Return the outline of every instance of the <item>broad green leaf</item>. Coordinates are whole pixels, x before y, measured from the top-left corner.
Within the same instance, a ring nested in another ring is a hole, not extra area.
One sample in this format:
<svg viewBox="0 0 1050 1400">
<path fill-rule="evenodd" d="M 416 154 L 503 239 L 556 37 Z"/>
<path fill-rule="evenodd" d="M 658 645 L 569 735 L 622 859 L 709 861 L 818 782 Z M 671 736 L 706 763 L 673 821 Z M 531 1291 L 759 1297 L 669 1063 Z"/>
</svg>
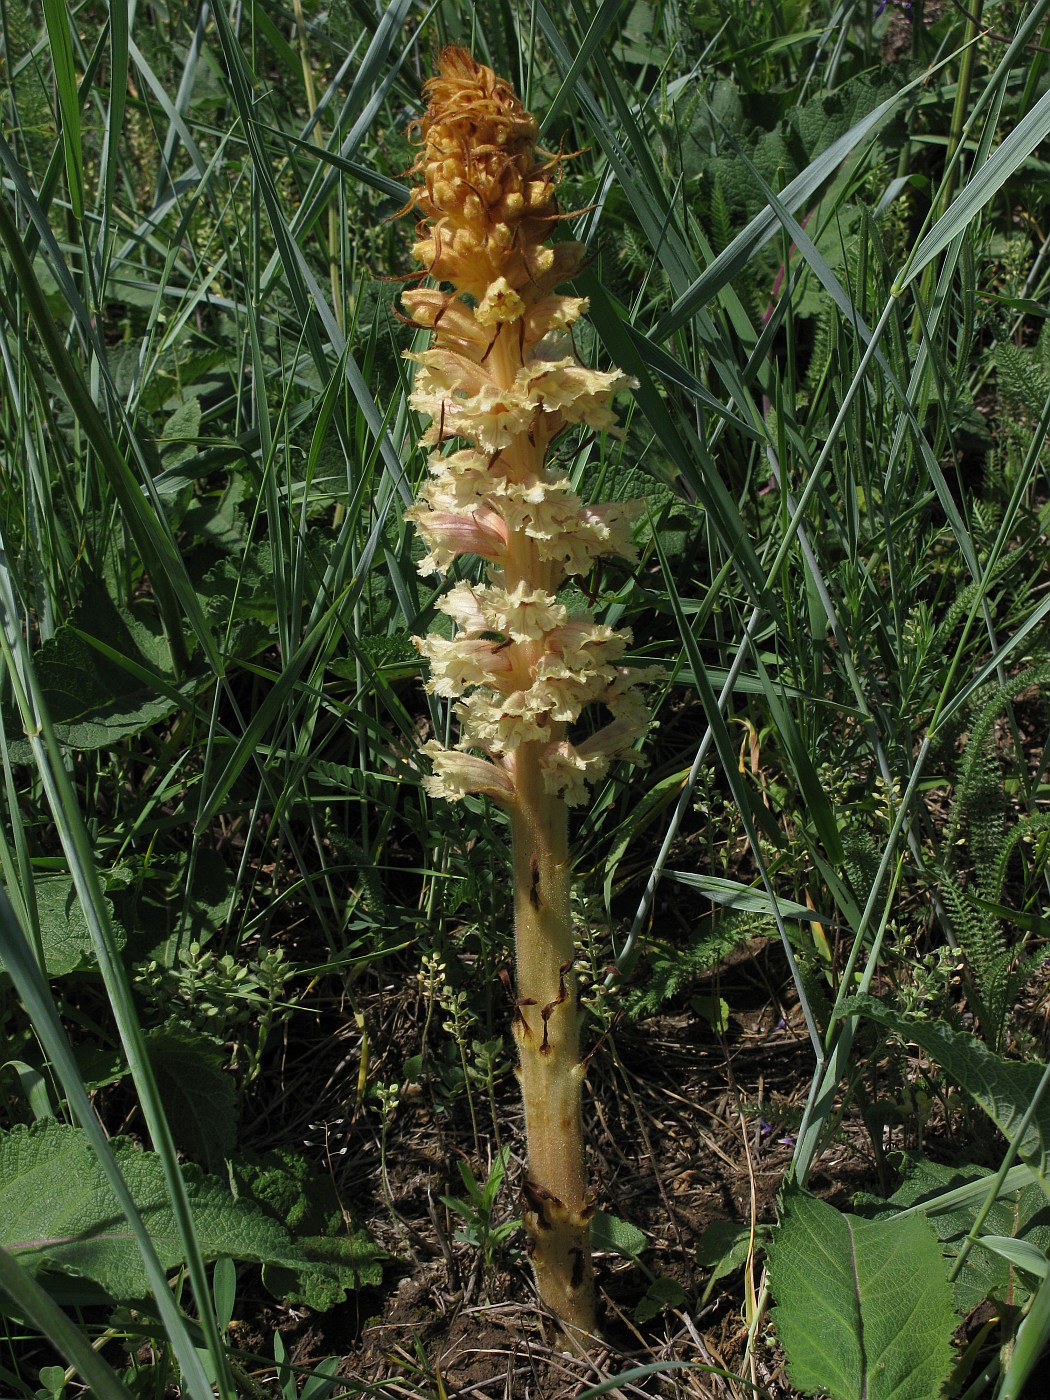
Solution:
<svg viewBox="0 0 1050 1400">
<path fill-rule="evenodd" d="M 6 895 L 0 889 L 0 941 L 10 973 L 48 1059 L 63 1088 L 69 1108 L 82 1126 L 72 1130 L 94 1150 L 93 1164 L 107 1184 L 113 1206 L 127 1226 L 125 1237 L 139 1252 L 138 1267 L 144 1277 L 183 1374 L 186 1392 L 196 1400 L 210 1400 L 215 1393 L 215 1379 L 210 1380 L 168 1285 L 164 1269 L 116 1157 L 113 1143 L 107 1138 L 79 1072 L 47 984 Z M 139 1098 L 152 1139 L 161 1145 L 161 1171 L 198 1298 L 206 1298 L 207 1285 L 184 1178 L 179 1170 L 167 1125 L 157 1103 L 140 1031 L 130 1007 L 127 985 L 113 978 L 108 964 L 120 955 L 97 882 L 82 830 L 63 843 L 94 885 L 92 914 L 104 927 L 94 930 L 113 1010 L 137 1085 L 144 1086 Z M 225 1355 L 210 1309 L 204 1307 L 202 1321 L 209 1361 L 217 1376 L 220 1400 L 232 1400 L 233 1388 L 223 1375 L 222 1364 Z M 63 839 L 68 837 L 65 803 L 53 805 Z M 55 746 L 50 743 L 44 759 L 52 758 Z"/>
<path fill-rule="evenodd" d="M 1021 1304 L 1030 1292 L 1027 1280 L 1016 1273 L 1002 1250 L 996 1251 L 985 1236 L 1006 1238 L 1045 1257 L 1050 1245 L 1050 1212 L 1045 1195 L 1026 1166 L 1018 1166 L 1002 1184 L 1001 1193 L 984 1215 L 982 1240 L 971 1249 L 953 1284 L 955 1308 L 961 1313 L 968 1312 L 988 1298 Z M 904 1180 L 887 1202 L 860 1197 L 856 1203 L 858 1213 L 873 1219 L 923 1214 L 931 1224 L 949 1261 L 954 1258 L 971 1230 L 978 1211 L 983 1209 L 994 1178 L 990 1170 L 968 1164 L 948 1166 L 908 1153 L 900 1159 Z"/>
<path fill-rule="evenodd" d="M 696 1250 L 696 1261 L 699 1266 L 711 1269 L 701 1300 L 701 1305 L 706 1304 L 717 1282 L 744 1265 L 752 1249 L 752 1231 L 750 1225 L 728 1220 L 714 1220 L 705 1229 Z M 759 1226 L 756 1231 L 756 1240 L 763 1248 L 769 1234 L 770 1226 Z"/>
<path fill-rule="evenodd" d="M 769 1249 L 769 1282 L 777 1305 L 771 1314 L 788 1358 L 788 1373 L 793 1384 L 804 1392 L 828 1394 L 834 1400 L 927 1400 L 939 1394 L 953 1364 L 951 1338 L 956 1322 L 945 1264 L 933 1232 L 924 1220 L 874 1221 L 842 1213 L 820 1200 L 797 1192 L 790 1194 Z"/>
<path fill-rule="evenodd" d="M 170 414 L 163 428 L 157 444 L 162 454 L 165 469 L 169 471 L 192 458 L 196 451 L 196 440 L 200 435 L 202 413 L 200 399 L 195 396 L 189 396 Z"/>
<path fill-rule="evenodd" d="M 341 1222 L 332 1234 L 297 1237 L 295 1253 L 286 1261 L 263 1262 L 263 1282 L 274 1296 L 293 1304 L 300 1304 L 320 1313 L 342 1304 L 351 1293 L 363 1287 L 373 1287 L 381 1281 L 381 1261 L 384 1256 L 365 1233 Z"/>
<path fill-rule="evenodd" d="M 149 1285 L 123 1215 L 82 1131 L 51 1122 L 33 1130 L 14 1130 L 0 1141 L 0 1218 L 4 1246 L 31 1272 L 55 1268 L 89 1277 L 117 1300 L 143 1297 Z M 194 1218 L 204 1257 L 257 1258 L 288 1250 L 290 1238 L 256 1209 L 234 1200 L 218 1181 L 203 1182 L 199 1178 L 189 1185 Z M 164 1267 L 170 1269 L 181 1262 L 181 1251 L 158 1158 L 116 1142 L 114 1152 Z"/>
<path fill-rule="evenodd" d="M 678 1281 L 668 1276 L 658 1276 L 652 1282 L 643 1297 L 634 1309 L 634 1318 L 641 1324 L 648 1322 L 668 1308 L 678 1307 L 687 1301 L 686 1292 Z"/>
<path fill-rule="evenodd" d="M 71 748 L 88 751 L 111 747 L 121 739 L 136 734 L 171 713 L 175 706 L 170 698 L 142 686 L 117 667 L 108 664 L 68 626 L 63 626 L 43 646 L 37 658 L 38 677 L 60 742 Z M 28 745 L 18 741 L 11 746 L 15 762 L 28 762 Z"/>
<path fill-rule="evenodd" d="M 223 1069 L 224 1056 L 220 1048 L 189 1028 L 175 1025 L 147 1033 L 146 1044 L 158 1091 L 177 1146 L 214 1172 L 221 1172 L 224 1159 L 232 1153 L 236 1140 L 237 1117 L 235 1085 L 232 1076 Z"/>
<path fill-rule="evenodd" d="M 645 1234 L 636 1227 L 616 1216 L 598 1209 L 591 1219 L 590 1238 L 592 1246 L 595 1250 L 617 1253 L 626 1258 L 635 1258 L 647 1248 L 648 1240 Z"/>
<path fill-rule="evenodd" d="M 264 1266 L 263 1280 L 274 1295 L 322 1312 L 342 1302 L 350 1290 L 380 1282 L 379 1252 L 364 1233 L 349 1225 L 330 1177 L 318 1175 L 302 1156 L 290 1150 L 277 1150 L 252 1163 L 238 1158 L 231 1163 L 232 1176 L 240 1191 L 294 1233 L 303 1257 L 294 1269 L 277 1263 Z"/>
<path fill-rule="evenodd" d="M 58 740 L 70 748 L 87 751 L 107 748 L 168 716 L 185 701 L 175 686 L 171 652 L 167 643 L 138 618 L 117 608 L 99 580 L 89 577 L 70 624 L 60 626 L 53 637 L 45 641 L 34 657 L 37 680 Z M 24 763 L 33 761 L 28 741 L 19 738 L 10 744 L 13 761 Z M 22 728 L 11 714 L 4 719 L 12 736 Z"/>
<path fill-rule="evenodd" d="M 954 1031 L 942 1022 L 914 1020 L 901 1015 L 872 997 L 854 998 L 844 1008 L 847 1015 L 863 1014 L 923 1048 L 984 1110 L 1008 1140 L 1015 1138 L 1039 1088 L 1047 1066 L 1036 1062 L 1018 1062 L 1001 1059 L 972 1034 Z M 1050 1098 L 1042 1098 L 1018 1145 L 1018 1155 L 1036 1174 L 1049 1195 L 1048 1156 L 1050 1152 Z"/>
<path fill-rule="evenodd" d="M 93 947 L 90 931 L 70 876 L 58 874 L 40 877 L 33 884 L 46 974 L 50 977 L 64 976 L 87 965 L 93 960 Z M 127 937 L 114 918 L 113 924 L 118 946 L 123 947 Z"/>
<path fill-rule="evenodd" d="M 0 1244 L 33 1273 L 55 1269 L 89 1278 L 117 1300 L 134 1300 L 149 1292 L 141 1257 L 114 1195 L 82 1130 L 52 1122 L 17 1129 L 0 1139 Z M 250 1199 L 233 1197 L 225 1183 L 190 1169 L 184 1172 L 196 1232 L 205 1261 L 227 1256 L 292 1271 L 317 1270 L 337 1282 L 348 1275 L 362 1282 L 379 1282 L 378 1251 L 360 1238 L 300 1241 Z M 183 1256 L 159 1157 L 116 1140 L 114 1153 L 164 1268 L 181 1265 Z"/>
<path fill-rule="evenodd" d="M 696 1248 L 696 1261 L 700 1266 L 712 1269 L 714 1279 L 726 1276 L 744 1263 L 750 1250 L 751 1230 L 750 1225 L 728 1220 L 714 1220 L 705 1229 Z"/>
<path fill-rule="evenodd" d="M 981 1234 L 980 1243 L 982 1247 L 1000 1256 L 1016 1267 L 1026 1271 L 1039 1279 L 1045 1279 L 1048 1272 L 1047 1254 L 1029 1241 L 1021 1240 L 1008 1236 Z"/>
<path fill-rule="evenodd" d="M 269 545 L 262 543 L 252 547 L 240 558 L 227 557 L 220 560 L 206 573 L 199 587 L 203 608 L 214 626 L 224 655 L 249 660 L 273 643 L 277 609 Z"/>
</svg>

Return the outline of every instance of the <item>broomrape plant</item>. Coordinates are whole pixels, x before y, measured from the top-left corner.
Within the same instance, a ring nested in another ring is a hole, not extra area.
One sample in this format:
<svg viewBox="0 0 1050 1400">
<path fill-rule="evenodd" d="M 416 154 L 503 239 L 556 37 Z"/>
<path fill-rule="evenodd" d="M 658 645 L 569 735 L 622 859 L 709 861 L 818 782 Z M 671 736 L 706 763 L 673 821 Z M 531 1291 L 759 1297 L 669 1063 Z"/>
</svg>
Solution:
<svg viewBox="0 0 1050 1400">
<path fill-rule="evenodd" d="M 584 261 L 581 244 L 549 242 L 559 215 L 556 188 L 563 158 L 537 150 L 537 124 L 507 83 L 461 48 L 445 48 L 426 90 L 430 103 L 421 123 L 422 150 L 411 172 L 423 177 L 406 207 L 422 214 L 414 255 L 436 286 L 406 291 L 401 300 L 412 322 L 433 332 L 430 349 L 407 356 L 419 364 L 411 403 L 431 420 L 422 441 L 433 449 L 429 479 L 409 514 L 429 551 L 419 567 L 423 575 L 445 571 L 462 555 L 485 560 L 485 582 L 457 582 L 438 604 L 457 626 L 452 640 L 433 635 L 415 641 L 429 665 L 428 690 L 455 703 L 461 738 L 454 749 L 432 740 L 423 746 L 433 770 L 423 781 L 430 795 L 452 801 L 482 793 L 507 809 L 512 837 L 517 981 L 513 1024 L 529 1142 L 524 1220 L 539 1296 L 565 1323 L 587 1330 L 595 1321 L 589 1230 L 595 1200 L 588 1186 L 580 1122 L 584 1074 L 573 960 L 567 815 L 616 759 L 630 758 L 650 719 L 638 687 L 651 673 L 620 665 L 631 635 L 569 612 L 557 592 L 568 576 L 587 574 L 601 555 L 635 558 L 630 529 L 641 503 L 587 506 L 546 458 L 554 439 L 572 424 L 615 433 L 612 397 L 632 384 L 621 372 L 588 369 L 574 355 L 568 329 L 587 311 L 586 299 L 556 294 Z M 576 743 L 569 729 L 593 704 L 605 707 L 610 720 L 592 736 Z M 445 455 L 443 445 L 454 440 L 468 445 Z"/>
</svg>

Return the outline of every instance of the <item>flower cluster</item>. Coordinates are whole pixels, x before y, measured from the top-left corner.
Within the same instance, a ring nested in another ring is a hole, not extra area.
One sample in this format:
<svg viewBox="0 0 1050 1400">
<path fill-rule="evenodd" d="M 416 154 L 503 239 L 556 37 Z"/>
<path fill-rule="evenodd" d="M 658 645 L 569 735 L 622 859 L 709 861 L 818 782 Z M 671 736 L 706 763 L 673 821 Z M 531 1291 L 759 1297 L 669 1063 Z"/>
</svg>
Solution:
<svg viewBox="0 0 1050 1400">
<path fill-rule="evenodd" d="M 586 300 L 554 292 L 581 266 L 580 245 L 548 242 L 559 214 L 555 188 L 562 158 L 537 152 L 537 126 L 507 83 L 460 48 L 442 52 L 439 75 L 427 84 L 430 105 L 421 123 L 422 149 L 412 172 L 423 176 L 408 204 L 422 215 L 414 254 L 438 286 L 407 291 L 401 301 L 412 322 L 433 332 L 430 349 L 408 356 L 419 364 L 410 403 L 431 420 L 423 441 L 433 449 L 429 479 L 410 515 L 427 547 L 421 573 L 443 572 L 462 554 L 487 560 L 487 583 L 455 585 L 439 605 L 457 626 L 453 640 L 431 635 L 415 643 L 430 665 L 429 689 L 455 702 L 462 738 L 452 751 L 433 741 L 423 747 L 434 767 L 425 784 L 432 794 L 452 800 L 477 791 L 512 805 L 521 761 L 538 764 L 546 794 L 579 805 L 615 759 L 630 755 L 649 721 L 638 687 L 650 674 L 620 664 L 631 637 L 569 613 L 557 593 L 568 576 L 587 574 L 601 556 L 634 557 L 631 528 L 639 503 L 586 506 L 567 477 L 545 464 L 551 442 L 570 424 L 616 432 L 612 397 L 632 384 L 621 372 L 590 370 L 573 353 L 570 328 L 587 310 Z M 576 744 L 567 729 L 592 705 L 604 706 L 610 718 L 592 737 Z M 453 439 L 468 445 L 444 451 Z"/>
</svg>

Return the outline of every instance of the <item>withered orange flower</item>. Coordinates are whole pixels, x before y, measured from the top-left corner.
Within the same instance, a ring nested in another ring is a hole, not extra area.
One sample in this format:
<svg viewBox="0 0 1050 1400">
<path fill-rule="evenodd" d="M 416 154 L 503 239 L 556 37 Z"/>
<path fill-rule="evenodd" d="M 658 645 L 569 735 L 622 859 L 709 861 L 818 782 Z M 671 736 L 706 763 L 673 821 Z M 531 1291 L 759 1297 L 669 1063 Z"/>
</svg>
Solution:
<svg viewBox="0 0 1050 1400">
<path fill-rule="evenodd" d="M 423 151 L 413 170 L 423 176 L 424 184 L 412 191 L 411 203 L 426 220 L 413 253 L 436 281 L 449 283 L 476 300 L 479 326 L 521 318 L 524 300 L 533 301 L 535 288 L 552 288 L 570 277 L 579 264 L 579 246 L 565 243 L 558 250 L 545 246 L 558 213 L 555 188 L 559 157 L 536 161 L 537 124 L 508 83 L 461 48 L 449 47 L 439 57 L 439 74 L 426 84 L 429 106 L 421 124 Z"/>
</svg>

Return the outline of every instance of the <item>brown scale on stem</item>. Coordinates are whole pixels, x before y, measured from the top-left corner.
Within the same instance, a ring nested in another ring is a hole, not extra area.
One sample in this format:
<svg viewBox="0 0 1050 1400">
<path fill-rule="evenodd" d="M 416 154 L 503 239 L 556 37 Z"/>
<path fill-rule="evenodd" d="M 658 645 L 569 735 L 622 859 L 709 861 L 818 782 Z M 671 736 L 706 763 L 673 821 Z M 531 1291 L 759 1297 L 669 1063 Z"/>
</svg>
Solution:
<svg viewBox="0 0 1050 1400">
<path fill-rule="evenodd" d="M 550 1017 L 557 1007 L 565 1003 L 568 998 L 565 980 L 565 974 L 570 970 L 571 962 L 565 962 L 559 966 L 559 989 L 556 998 L 541 1008 L 541 1015 L 543 1026 L 543 1037 L 539 1053 L 546 1055 L 550 1053 L 550 1047 L 548 1035 Z"/>
<path fill-rule="evenodd" d="M 529 1038 L 532 1033 L 527 1021 L 522 1011 L 523 1006 L 536 1006 L 535 998 L 518 998 L 513 988 L 510 975 L 507 969 L 503 967 L 498 974 L 512 1006 L 512 1025 L 520 1034 L 522 1038 Z"/>
</svg>

